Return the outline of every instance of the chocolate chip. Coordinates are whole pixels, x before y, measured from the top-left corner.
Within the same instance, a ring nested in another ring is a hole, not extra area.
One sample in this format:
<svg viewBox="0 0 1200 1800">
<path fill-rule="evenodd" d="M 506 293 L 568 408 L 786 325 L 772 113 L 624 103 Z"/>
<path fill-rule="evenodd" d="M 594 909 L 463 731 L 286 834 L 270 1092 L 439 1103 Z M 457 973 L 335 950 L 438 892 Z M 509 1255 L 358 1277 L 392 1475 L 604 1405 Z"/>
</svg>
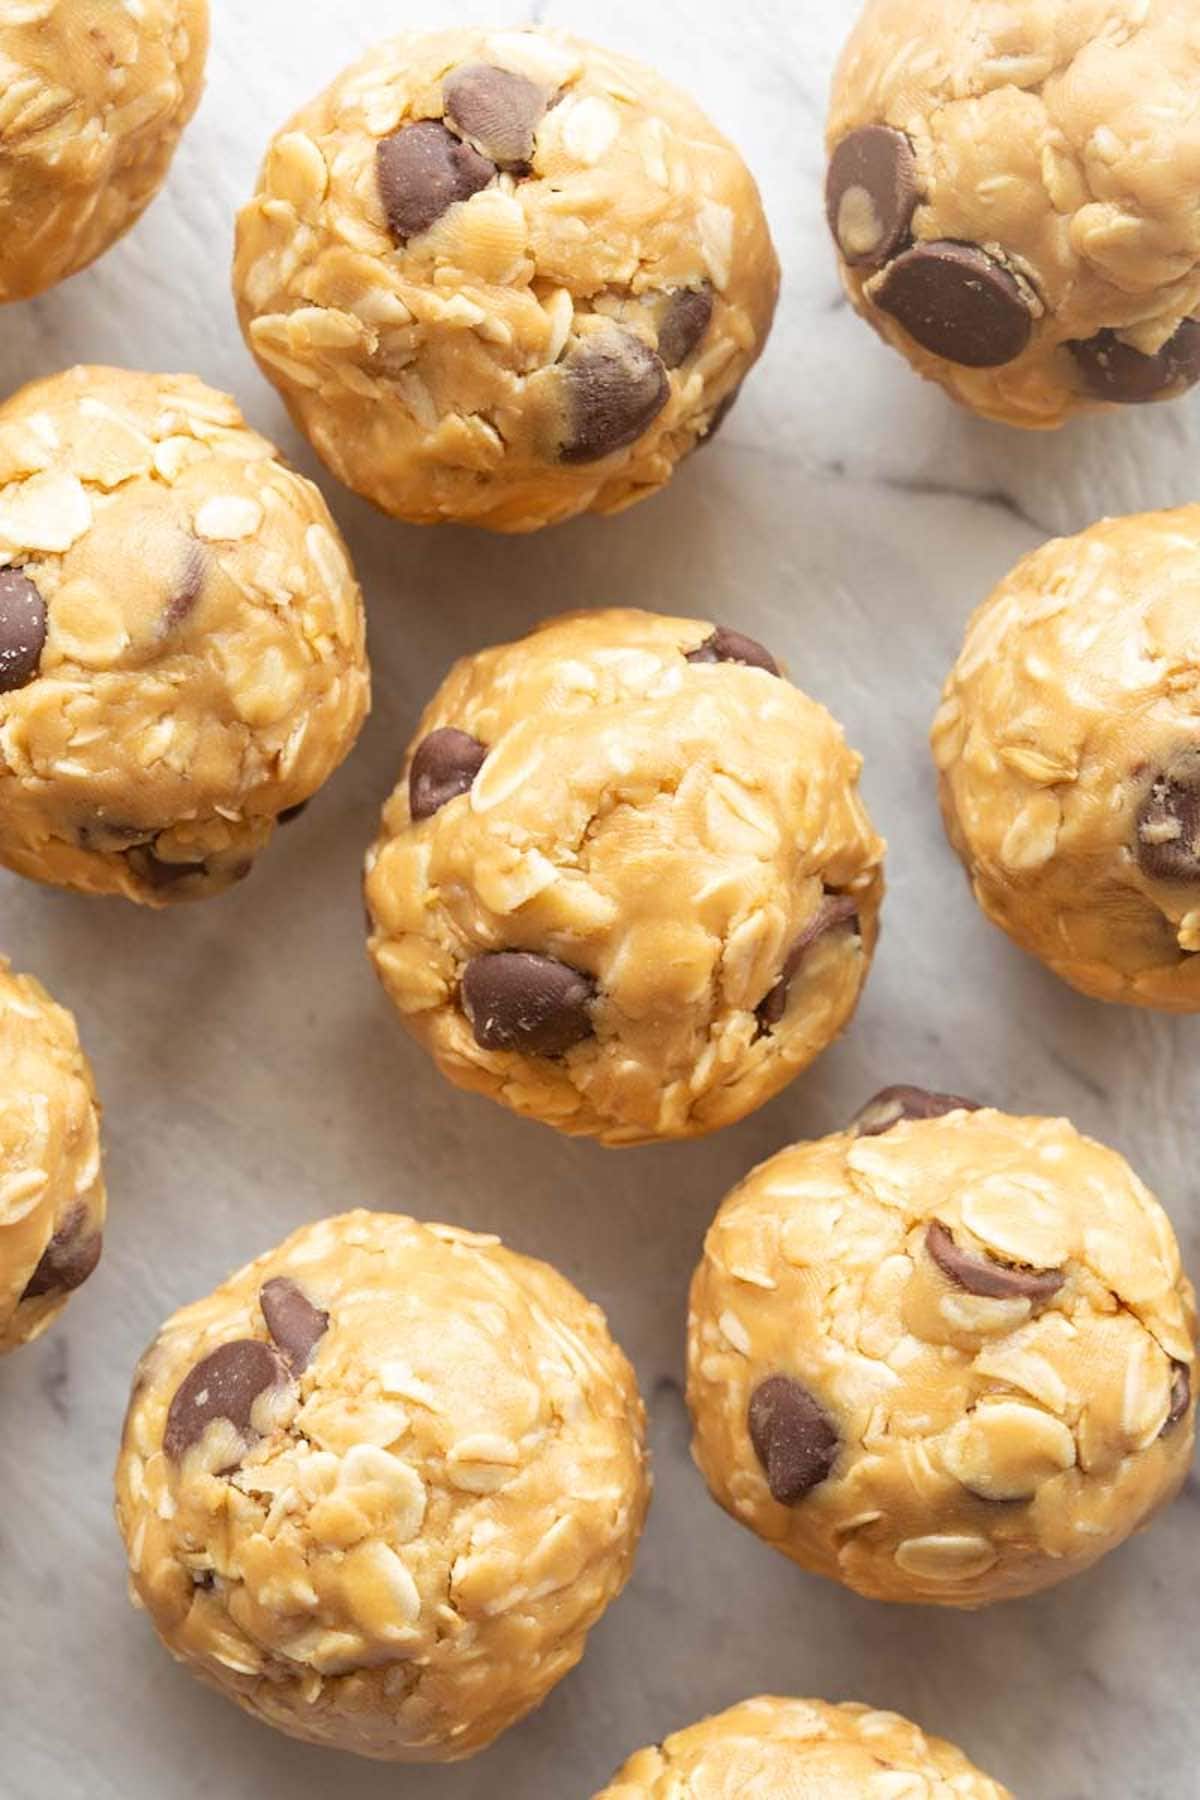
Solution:
<svg viewBox="0 0 1200 1800">
<path fill-rule="evenodd" d="M 548 1057 L 559 1056 L 594 1034 L 591 1010 L 596 988 L 588 976 L 556 959 L 525 952 L 500 952 L 477 956 L 465 969 L 462 980 L 462 1003 L 478 1044 L 488 1050 L 511 1050 Z"/>
<path fill-rule="evenodd" d="M 924 349 L 955 364 L 976 368 L 997 367 L 1010 363 L 1026 349 L 1034 326 L 1029 305 L 1018 281 L 1002 264 L 976 246 L 949 241 L 919 243 L 893 260 L 867 291 L 877 308 L 893 317 Z"/>
<path fill-rule="evenodd" d="M 216 1576 L 212 1569 L 192 1570 L 192 1578 L 193 1588 L 205 1591 L 214 1591 L 216 1584 Z"/>
<path fill-rule="evenodd" d="M 826 208 L 829 225 L 845 261 L 853 267 L 879 268 L 908 242 L 918 198 L 916 158 L 907 135 L 886 126 L 873 125 L 852 132 L 836 146 L 829 163 L 826 185 Z"/>
<path fill-rule="evenodd" d="M 309 808 L 311 801 L 305 800 L 280 812 L 277 816 L 277 825 L 286 825 L 299 819 Z"/>
<path fill-rule="evenodd" d="M 721 401 L 713 412 L 706 432 L 697 441 L 692 450 L 697 451 L 709 445 L 721 429 L 740 398 L 742 390 L 741 384 Z"/>
<path fill-rule="evenodd" d="M 47 633 L 47 616 L 45 604 L 35 584 L 20 569 L 0 569 L 0 694 L 17 690 L 25 686 L 37 675 Z"/>
<path fill-rule="evenodd" d="M 469 64 L 452 71 L 442 84 L 446 117 L 479 152 L 501 168 L 520 171 L 527 168 L 534 154 L 536 130 L 547 109 L 547 94 L 525 76 L 485 64 Z"/>
<path fill-rule="evenodd" d="M 473 736 L 454 728 L 439 728 L 424 738 L 414 752 L 409 775 L 410 814 L 415 823 L 432 816 L 453 799 L 469 791 L 488 754 L 487 748 Z"/>
<path fill-rule="evenodd" d="M 838 1456 L 840 1438 L 824 1408 L 803 1385 L 791 1378 L 778 1374 L 763 1381 L 752 1394 L 749 1409 L 749 1432 L 755 1453 L 766 1474 L 772 1497 L 781 1505 L 794 1506 L 830 1475 Z"/>
<path fill-rule="evenodd" d="M 671 297 L 658 333 L 658 354 L 667 370 L 677 369 L 694 354 L 709 329 L 714 309 L 714 295 L 710 285 L 706 283 L 699 287 L 679 289 Z"/>
<path fill-rule="evenodd" d="M 1038 1269 L 1001 1263 L 989 1255 L 967 1251 L 958 1246 L 950 1232 L 940 1221 L 934 1220 L 927 1228 L 925 1243 L 932 1260 L 954 1284 L 977 1296 L 999 1299 L 1028 1299 L 1036 1304 L 1049 1301 L 1063 1285 L 1065 1277 L 1062 1271 Z"/>
<path fill-rule="evenodd" d="M 774 676 L 779 676 L 780 670 L 773 656 L 756 640 L 737 631 L 719 626 L 698 648 L 686 654 L 686 661 L 695 664 L 733 663 L 763 670 Z"/>
<path fill-rule="evenodd" d="M 167 1455 L 177 1460 L 202 1438 L 211 1421 L 224 1418 L 243 1434 L 252 1433 L 251 1412 L 259 1396 L 271 1388 L 285 1384 L 289 1378 L 286 1366 L 275 1350 L 259 1340 L 244 1339 L 223 1344 L 195 1365 L 173 1395 L 168 1411 L 163 1442 Z"/>
<path fill-rule="evenodd" d="M 295 1282 L 286 1277 L 276 1277 L 265 1283 L 260 1292 L 259 1301 L 268 1330 L 275 1344 L 283 1351 L 294 1374 L 299 1375 L 307 1367 L 314 1349 L 329 1327 L 329 1314 L 313 1305 Z"/>
<path fill-rule="evenodd" d="M 632 332 L 613 326 L 580 340 L 561 365 L 565 391 L 566 433 L 558 454 L 563 462 L 580 465 L 600 460 L 634 443 L 646 431 L 666 405 L 670 392 L 669 378 L 659 355 Z"/>
<path fill-rule="evenodd" d="M 155 890 L 171 889 L 187 878 L 207 874 L 206 862 L 175 862 L 162 859 L 153 851 L 141 845 L 124 853 L 133 873 L 147 886 Z"/>
<path fill-rule="evenodd" d="M 76 1204 L 48 1243 L 34 1272 L 22 1294 L 23 1299 L 74 1291 L 88 1279 L 98 1264 L 102 1249 L 102 1234 L 92 1225 L 90 1214 L 84 1205 Z"/>
<path fill-rule="evenodd" d="M 1200 752 L 1187 752 L 1175 761 L 1169 773 L 1165 771 L 1156 776 L 1138 812 L 1136 821 L 1135 854 L 1141 870 L 1150 880 L 1189 884 L 1200 882 Z"/>
<path fill-rule="evenodd" d="M 208 567 L 207 553 L 199 542 L 192 542 L 179 581 L 163 612 L 162 625 L 164 636 L 176 629 L 189 617 L 201 595 Z"/>
<path fill-rule="evenodd" d="M 853 1120 L 850 1129 L 856 1137 L 882 1135 L 902 1121 L 918 1121 L 935 1119 L 960 1110 L 971 1112 L 981 1110 L 980 1104 L 959 1096 L 902 1085 L 896 1085 L 884 1089 L 870 1099 Z"/>
<path fill-rule="evenodd" d="M 379 190 L 392 235 L 400 245 L 428 230 L 452 205 L 465 200 L 488 185 L 496 173 L 496 166 L 447 130 L 440 122 L 429 120 L 406 126 L 377 145 L 377 174 Z"/>
<path fill-rule="evenodd" d="M 1181 1423 L 1188 1413 L 1191 1403 L 1191 1380 L 1190 1371 L 1187 1365 L 1178 1361 L 1173 1361 L 1169 1412 L 1160 1435 L 1166 1435 Z"/>
<path fill-rule="evenodd" d="M 1200 319 L 1186 318 L 1171 338 L 1155 354 L 1142 353 L 1111 330 L 1103 330 L 1090 339 L 1073 341 L 1068 346 L 1090 391 L 1097 397 L 1115 404 L 1129 405 L 1142 404 L 1181 394 L 1200 381 Z"/>
<path fill-rule="evenodd" d="M 762 1034 L 781 1023 L 787 1011 L 791 985 L 809 949 L 826 933 L 842 925 L 852 923 L 857 932 L 859 927 L 857 902 L 851 896 L 827 892 L 813 919 L 792 947 L 784 963 L 780 978 L 757 1008 L 756 1014 Z"/>
</svg>

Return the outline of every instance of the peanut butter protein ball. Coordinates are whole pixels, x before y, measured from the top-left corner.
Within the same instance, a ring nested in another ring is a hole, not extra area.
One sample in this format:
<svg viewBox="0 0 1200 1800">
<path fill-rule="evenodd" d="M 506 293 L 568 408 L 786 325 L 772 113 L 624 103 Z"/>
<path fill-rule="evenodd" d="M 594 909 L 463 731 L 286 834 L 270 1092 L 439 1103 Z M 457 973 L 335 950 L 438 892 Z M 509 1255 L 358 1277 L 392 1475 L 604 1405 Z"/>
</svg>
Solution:
<svg viewBox="0 0 1200 1800">
<path fill-rule="evenodd" d="M 696 1460 L 716 1499 L 738 1520 L 804 1567 L 877 1599 L 973 1608 L 1040 1590 L 1088 1568 L 1173 1499 L 1192 1463 L 1196 1311 L 1166 1214 L 1120 1156 L 1053 1118 L 1014 1118 L 957 1097 L 901 1088 L 877 1096 L 849 1131 L 787 1150 L 755 1170 L 719 1211 L 693 1284 L 689 1336 L 689 1391 Z"/>
<path fill-rule="evenodd" d="M 188 378 L 83 367 L 30 385 L 0 408 L 0 863 L 36 880 L 159 906 L 216 893 L 245 875 L 282 816 L 306 801 L 349 753 L 370 698 L 361 597 L 345 547 L 317 489 L 281 463 L 273 447 L 246 426 L 233 401 Z"/>
<path fill-rule="evenodd" d="M 38 1336 L 61 1313 L 70 1295 L 92 1274 L 100 1257 L 106 1201 L 100 1158 L 99 1115 L 90 1068 L 81 1050 L 74 1020 L 32 977 L 14 975 L 7 961 L 0 957 L 0 1355 Z"/>
<path fill-rule="evenodd" d="M 1200 595 L 1200 506 L 1106 521 L 1075 538 L 1050 543 L 1024 560 L 973 618 L 934 724 L 932 737 L 947 830 L 986 915 L 1073 986 L 1097 998 L 1177 1011 L 1200 1011 L 1200 655 L 1195 627 Z"/>
<path fill-rule="evenodd" d="M 173 1654 L 251 1713 L 298 1738 L 382 1759 L 443 1762 L 473 1755 L 538 1704 L 582 1656 L 588 1631 L 627 1581 L 648 1503 L 643 1411 L 633 1375 L 596 1308 L 550 1267 L 503 1249 L 497 1239 L 390 1215 L 357 1212 L 308 1226 L 169 1321 L 138 1367 L 117 1472 L 117 1515 L 129 1554 L 133 1592 Z"/>
<path fill-rule="evenodd" d="M 707 622 L 612 609 L 561 618 L 520 641 L 459 661 L 425 713 L 369 860 L 366 887 L 374 965 L 405 1021 L 450 1079 L 564 1131 L 617 1144 L 695 1136 L 737 1120 L 776 1094 L 829 1044 L 853 1014 L 876 941 L 884 849 L 857 794 L 860 763 L 827 711 L 791 686 L 761 643 Z"/>
<path fill-rule="evenodd" d="M 257 194 L 241 215 L 234 280 L 243 327 L 254 354 L 333 473 L 386 512 L 422 524 L 454 519 L 515 533 L 588 512 L 613 513 L 661 488 L 681 459 L 717 426 L 765 344 L 776 303 L 779 270 L 755 184 L 737 152 L 688 98 L 641 65 L 560 33 L 467 29 L 398 37 L 378 47 L 287 125 L 269 149 Z"/>
<path fill-rule="evenodd" d="M 973 1767 L 959 1750 L 898 1716 L 859 1705 L 760 1696 L 670 1736 L 663 1744 L 638 1752 L 595 1800 L 759 1800 L 904 1800 L 1012 1800 L 1007 1791 Z"/>
<path fill-rule="evenodd" d="M 108 0 L 22 0 L 0 7 L 0 67 L 5 87 L 0 115 L 0 302 L 30 298 L 83 268 L 107 250 L 135 222 L 162 186 L 180 137 L 200 100 L 208 41 L 208 0 L 137 0 L 137 5 Z"/>
<path fill-rule="evenodd" d="M 869 0 L 846 49 L 835 81 L 828 131 L 827 209 L 850 297 L 861 314 L 918 369 L 976 412 L 1017 426 L 1053 427 L 1098 404 L 1141 404 L 1175 397 L 1200 380 L 1200 215 L 1194 201 L 1200 174 L 1200 3 L 1191 0 Z"/>
</svg>

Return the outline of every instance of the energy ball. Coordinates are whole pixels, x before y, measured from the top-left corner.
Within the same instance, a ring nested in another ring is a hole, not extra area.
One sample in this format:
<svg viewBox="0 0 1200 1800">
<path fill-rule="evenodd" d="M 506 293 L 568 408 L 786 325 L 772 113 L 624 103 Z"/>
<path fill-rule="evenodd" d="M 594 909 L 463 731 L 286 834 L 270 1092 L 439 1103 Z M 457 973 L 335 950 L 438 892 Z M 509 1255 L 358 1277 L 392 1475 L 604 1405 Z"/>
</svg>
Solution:
<svg viewBox="0 0 1200 1800">
<path fill-rule="evenodd" d="M 369 859 L 366 889 L 374 965 L 404 1020 L 450 1079 L 564 1131 L 618 1145 L 699 1135 L 738 1120 L 777 1093 L 830 1043 L 854 1012 L 877 938 L 884 850 L 858 796 L 859 761 L 828 712 L 788 683 L 764 646 L 728 628 L 625 609 L 564 616 L 521 640 L 459 661 L 426 711 Z"/>
<path fill-rule="evenodd" d="M 696 1460 L 714 1496 L 730 1514 L 802 1566 L 875 1599 L 974 1608 L 1038 1591 L 1087 1569 L 1173 1500 L 1190 1467 L 1194 1441 L 1195 1307 L 1168 1218 L 1122 1157 L 1058 1119 L 1011 1117 L 955 1097 L 889 1089 L 845 1132 L 786 1150 L 754 1171 L 720 1208 L 691 1288 L 689 1391 Z"/>
<path fill-rule="evenodd" d="M 100 1153 L 100 1117 L 90 1067 L 81 1049 L 74 1020 L 32 977 L 15 975 L 6 959 L 0 957 L 0 1355 L 38 1337 L 66 1306 L 70 1294 L 90 1277 L 100 1259 L 106 1203 Z"/>
<path fill-rule="evenodd" d="M 743 1800 L 759 1795 L 769 1800 L 912 1800 L 1011 1800 L 1007 1790 L 978 1771 L 955 1746 L 927 1735 L 902 1717 L 855 1704 L 831 1705 L 820 1701 L 759 1697 L 698 1723 L 635 1755 L 595 1800 Z"/>
<path fill-rule="evenodd" d="M 216 893 L 247 874 L 280 818 L 307 801 L 348 754 L 370 698 L 361 599 L 349 556 L 317 488 L 283 465 L 273 447 L 246 426 L 234 402 L 192 378 L 81 367 L 26 387 L 0 409 L 0 864 L 39 881 L 159 907 Z"/>
<path fill-rule="evenodd" d="M 117 1515 L 129 1554 L 133 1591 L 172 1654 L 255 1716 L 297 1738 L 385 1760 L 449 1762 L 475 1754 L 539 1703 L 582 1656 L 588 1631 L 627 1581 L 649 1499 L 643 1409 L 632 1372 L 596 1308 L 549 1266 L 503 1249 L 496 1238 L 364 1211 L 307 1226 L 168 1322 L 138 1366 L 117 1471 Z"/>
<path fill-rule="evenodd" d="M 931 733 L 946 828 L 986 915 L 1073 987 L 1100 999 L 1182 1012 L 1200 1010 L 1200 665 L 1195 623 L 1200 588 L 1200 507 L 1106 521 L 1075 538 L 1052 542 L 1025 559 L 974 616 Z"/>
<path fill-rule="evenodd" d="M 104 0 L 28 0 L 0 8 L 0 66 L 4 74 L 4 105 L 0 120 L 0 303 L 33 297 L 93 262 L 135 223 L 165 181 L 177 144 L 201 97 L 209 29 L 207 0 L 138 0 L 137 6 Z"/>
<path fill-rule="evenodd" d="M 777 298 L 778 266 L 755 183 L 737 152 L 687 97 L 638 64 L 558 32 L 471 29 L 402 35 L 378 47 L 287 125 L 269 149 L 256 196 L 240 215 L 235 275 L 240 317 L 251 349 L 332 472 L 387 513 L 421 524 L 456 520 L 510 532 L 528 531 L 589 511 L 612 514 L 664 486 L 679 461 L 717 427 L 767 340 Z"/>
<path fill-rule="evenodd" d="M 863 316 L 920 371 L 976 412 L 1012 425 L 1047 429 L 1103 404 L 1132 405 L 1173 398 L 1200 380 L 1200 217 L 1194 198 L 1200 175 L 1200 4 L 1184 0 L 869 0 L 846 49 L 835 80 L 828 131 L 827 211 L 850 298 Z"/>
</svg>

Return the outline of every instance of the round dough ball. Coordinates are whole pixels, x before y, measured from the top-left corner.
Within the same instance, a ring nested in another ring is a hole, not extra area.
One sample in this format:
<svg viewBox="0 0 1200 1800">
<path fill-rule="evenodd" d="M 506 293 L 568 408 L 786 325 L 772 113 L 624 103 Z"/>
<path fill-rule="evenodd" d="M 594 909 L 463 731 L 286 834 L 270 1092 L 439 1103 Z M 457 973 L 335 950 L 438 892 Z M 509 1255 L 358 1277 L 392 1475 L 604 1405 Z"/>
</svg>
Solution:
<svg viewBox="0 0 1200 1800">
<path fill-rule="evenodd" d="M 1011 1800 L 1008 1791 L 973 1767 L 956 1747 L 926 1734 L 902 1717 L 855 1704 L 831 1705 L 820 1701 L 759 1697 L 670 1736 L 663 1744 L 637 1752 L 596 1800 L 732 1800 L 743 1800 L 752 1795 L 788 1800 L 900 1800 L 901 1795 L 929 1800 Z"/>
<path fill-rule="evenodd" d="M 247 427 L 233 401 L 191 378 L 82 367 L 26 387 L 0 409 L 0 862 L 33 879 L 95 893 L 114 893 L 156 907 L 213 894 L 246 875 L 280 818 L 309 799 L 351 750 L 370 697 L 361 598 L 347 552 L 317 488 L 282 464 L 272 446 Z"/>
<path fill-rule="evenodd" d="M 876 1099 L 849 1131 L 784 1151 L 754 1171 L 720 1208 L 693 1283 L 689 1332 L 689 1391 L 696 1461 L 722 1507 L 800 1565 L 877 1599 L 975 1608 L 1049 1587 L 1095 1563 L 1174 1498 L 1190 1467 L 1194 1436 L 1195 1309 L 1170 1222 L 1120 1155 L 1079 1135 L 1066 1120 L 1010 1117 L 953 1097 L 895 1088 Z"/>
<path fill-rule="evenodd" d="M 1023 561 L 973 618 L 931 733 L 946 827 L 986 915 L 1073 986 L 1097 998 L 1178 1011 L 1200 1011 L 1200 672 L 1195 623 L 1200 586 L 1200 507 L 1105 522 L 1073 539 L 1051 542 Z"/>
<path fill-rule="evenodd" d="M 620 609 L 564 616 L 521 640 L 459 661 L 426 711 L 369 860 L 366 890 L 375 968 L 406 1022 L 450 1079 L 564 1131 L 618 1144 L 694 1136 L 738 1120 L 776 1094 L 835 1038 L 855 1009 L 877 937 L 884 850 L 857 794 L 860 762 L 827 712 L 788 683 L 761 644 L 709 623 Z"/>
<path fill-rule="evenodd" d="M 117 1471 L 117 1510 L 136 1594 L 171 1652 L 251 1713 L 295 1737 L 385 1760 L 450 1761 L 473 1755 L 534 1707 L 583 1655 L 587 1633 L 627 1581 L 649 1499 L 642 1406 L 633 1374 L 596 1308 L 549 1266 L 503 1249 L 496 1238 L 364 1211 L 309 1225 L 169 1321 L 138 1366 Z"/>
<path fill-rule="evenodd" d="M 208 0 L 140 0 L 136 7 L 107 0 L 36 0 L 0 9 L 0 65 L 4 72 L 4 105 L 0 120 L 0 303 L 33 297 L 93 262 L 136 222 L 165 181 L 177 144 L 201 97 L 209 33 Z"/>
<path fill-rule="evenodd" d="M 240 215 L 235 280 L 242 325 L 254 354 L 333 473 L 386 512 L 420 524 L 459 520 L 510 532 L 531 530 L 589 511 L 612 514 L 662 487 L 682 458 L 716 428 L 765 344 L 778 295 L 778 265 L 754 181 L 736 151 L 691 101 L 647 68 L 561 33 L 469 29 L 400 36 L 378 47 L 287 125 L 269 149 L 256 196 Z"/>
<path fill-rule="evenodd" d="M 14 975 L 6 959 L 0 957 L 0 1355 L 38 1336 L 64 1308 L 71 1293 L 91 1275 L 100 1257 L 106 1198 L 101 1169 L 99 1114 L 91 1071 L 79 1043 L 74 1019 L 31 977 Z"/>
<path fill-rule="evenodd" d="M 1021 427 L 1056 427 L 1081 410 L 1169 399 L 1200 381 L 1200 214 L 1194 202 L 1200 175 L 1200 4 L 1195 0 L 958 0 L 868 0 L 836 75 L 828 131 L 827 209 L 850 297 L 861 314 L 921 372 L 979 414 Z"/>
</svg>

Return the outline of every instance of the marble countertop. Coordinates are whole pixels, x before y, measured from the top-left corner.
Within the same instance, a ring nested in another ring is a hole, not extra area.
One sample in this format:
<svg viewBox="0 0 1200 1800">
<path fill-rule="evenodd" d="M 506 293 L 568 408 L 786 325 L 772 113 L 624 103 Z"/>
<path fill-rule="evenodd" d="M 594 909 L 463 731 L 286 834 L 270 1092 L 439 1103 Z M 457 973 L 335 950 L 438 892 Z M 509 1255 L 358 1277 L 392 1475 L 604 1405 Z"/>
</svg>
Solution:
<svg viewBox="0 0 1200 1800">
<path fill-rule="evenodd" d="M 1039 538 L 1110 512 L 1195 498 L 1200 400 L 1030 439 L 966 419 L 876 342 L 842 300 L 820 210 L 821 122 L 834 53 L 852 17 L 849 0 L 605 0 L 542 0 L 523 15 L 578 29 L 656 64 L 692 90 L 741 144 L 761 180 L 786 271 L 782 310 L 766 362 L 713 451 L 690 465 L 666 494 L 614 522 L 587 521 L 521 542 L 392 526 L 325 480 L 369 594 L 377 706 L 359 753 L 242 889 L 218 902 L 164 916 L 37 889 L 0 874 L 0 946 L 77 1011 L 106 1104 L 111 1214 L 106 1261 L 56 1329 L 0 1368 L 0 1791 L 7 1800 L 239 1800 L 268 1795 L 349 1800 L 586 1800 L 632 1748 L 756 1691 L 871 1700 L 953 1738 L 1024 1800 L 1186 1800 L 1197 1793 L 1196 1484 L 1151 1532 L 1069 1587 L 977 1617 L 876 1606 L 792 1569 L 719 1514 L 690 1466 L 680 1387 L 685 1285 L 717 1200 L 754 1162 L 795 1138 L 835 1128 L 875 1088 L 898 1079 L 963 1089 L 1018 1110 L 1064 1112 L 1126 1153 L 1172 1211 L 1194 1271 L 1200 1264 L 1195 1146 L 1200 1022 L 1103 1009 L 1074 995 L 1010 946 L 976 912 L 940 831 L 924 734 L 969 608 Z M 497 1230 L 516 1247 L 551 1258 L 603 1305 L 638 1369 L 650 1411 L 659 1491 L 634 1582 L 594 1635 L 586 1660 L 535 1716 L 473 1765 L 399 1772 L 295 1745 L 244 1718 L 173 1665 L 125 1599 L 123 1557 L 110 1514 L 110 1471 L 132 1363 L 163 1317 L 301 1222 L 358 1203 Z M 451 658 L 567 606 L 613 601 L 720 617 L 773 644 L 799 682 L 831 706 L 866 757 L 865 793 L 892 850 L 883 943 L 857 1024 L 808 1076 L 757 1117 L 705 1144 L 616 1154 L 565 1141 L 447 1087 L 398 1027 L 363 955 L 357 870 L 419 708 Z M 34 304 L 6 309 L 0 329 L 0 392 L 79 359 L 195 371 L 238 394 L 255 423 L 314 468 L 240 345 L 227 287 L 232 211 L 249 190 L 268 131 L 368 43 L 396 28 L 496 17 L 493 6 L 390 0 L 216 0 L 209 92 L 163 199 L 99 268 Z"/>
</svg>

